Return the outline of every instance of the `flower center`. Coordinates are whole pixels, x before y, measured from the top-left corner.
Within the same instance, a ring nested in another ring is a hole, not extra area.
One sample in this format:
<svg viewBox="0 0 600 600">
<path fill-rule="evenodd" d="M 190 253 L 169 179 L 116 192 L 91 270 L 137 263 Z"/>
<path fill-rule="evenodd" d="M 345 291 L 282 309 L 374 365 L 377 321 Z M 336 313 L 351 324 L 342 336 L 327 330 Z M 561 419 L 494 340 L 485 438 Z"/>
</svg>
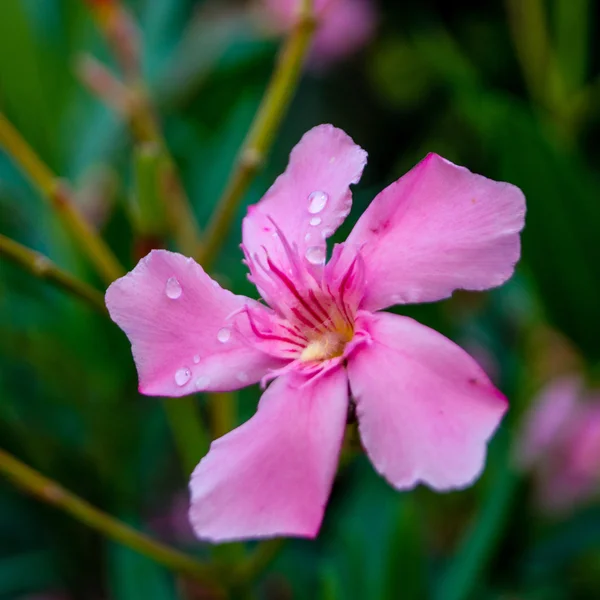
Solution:
<svg viewBox="0 0 600 600">
<path fill-rule="evenodd" d="M 349 328 L 345 331 L 329 331 L 311 339 L 300 355 L 300 360 L 304 362 L 322 361 L 342 356 L 346 345 L 352 339 L 353 331 Z"/>
<path fill-rule="evenodd" d="M 344 246 L 338 245 L 334 247 L 330 261 L 325 265 L 315 265 L 295 246 L 290 245 L 282 231 L 271 221 L 276 230 L 282 248 L 272 254 L 264 246 L 261 253 L 249 254 L 244 247 L 245 259 L 250 269 L 250 280 L 255 284 L 272 311 L 257 310 L 248 304 L 245 311 L 255 344 L 260 346 L 266 353 L 291 361 L 283 369 L 298 369 L 307 374 L 317 374 L 330 367 L 329 361 L 338 362 L 343 356 L 347 346 L 354 338 L 355 317 L 365 290 L 364 265 L 360 253 L 354 249 L 344 250 Z"/>
</svg>

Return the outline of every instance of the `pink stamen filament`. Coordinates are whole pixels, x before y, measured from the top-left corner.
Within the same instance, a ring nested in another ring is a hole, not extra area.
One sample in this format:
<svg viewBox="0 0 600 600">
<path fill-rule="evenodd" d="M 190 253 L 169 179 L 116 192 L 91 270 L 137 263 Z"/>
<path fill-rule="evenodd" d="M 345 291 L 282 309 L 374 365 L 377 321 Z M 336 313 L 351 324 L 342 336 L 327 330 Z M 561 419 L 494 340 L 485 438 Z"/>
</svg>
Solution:
<svg viewBox="0 0 600 600">
<path fill-rule="evenodd" d="M 303 344 L 291 339 L 267 333 L 260 331 L 256 325 L 252 316 L 249 310 L 247 310 L 246 313 L 247 314 L 250 326 L 253 332 L 258 338 L 266 340 L 279 341 L 301 348 L 305 345 Z"/>
</svg>

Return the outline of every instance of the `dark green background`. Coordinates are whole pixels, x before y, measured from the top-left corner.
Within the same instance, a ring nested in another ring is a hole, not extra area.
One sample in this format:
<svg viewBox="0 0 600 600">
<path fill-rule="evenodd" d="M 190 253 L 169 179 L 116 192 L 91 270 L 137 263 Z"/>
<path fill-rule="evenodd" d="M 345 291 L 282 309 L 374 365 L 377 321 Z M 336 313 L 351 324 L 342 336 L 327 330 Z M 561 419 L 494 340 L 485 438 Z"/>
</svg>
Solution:
<svg viewBox="0 0 600 600">
<path fill-rule="evenodd" d="M 520 0 L 521 13 L 511 14 L 503 1 L 381 1 L 378 34 L 365 49 L 322 74 L 305 74 L 266 165 L 243 202 L 254 203 L 285 166 L 289 151 L 307 129 L 325 121 L 345 129 L 370 155 L 363 181 L 355 188 L 353 213 L 335 237 L 341 241 L 373 196 L 431 150 L 484 175 L 518 184 L 527 196 L 528 210 L 521 263 L 513 280 L 489 294 L 459 294 L 449 301 L 405 310 L 468 348 L 483 348 L 497 374 L 497 382 L 511 400 L 511 410 L 491 445 L 486 473 L 471 490 L 441 496 L 423 489 L 398 494 L 376 475 L 365 457 L 358 457 L 340 471 L 318 540 L 290 541 L 249 593 L 258 598 L 343 599 L 502 599 L 545 600 L 600 597 L 600 507 L 594 505 L 558 519 L 546 519 L 530 502 L 529 483 L 511 470 L 511 452 L 521 413 L 542 381 L 568 366 L 547 341 L 550 326 L 579 353 L 585 374 L 593 385 L 600 356 L 600 190 L 598 4 L 590 0 Z M 0 264 L 0 446 L 100 507 L 152 533 L 152 522 L 168 511 L 174 496 L 186 486 L 165 419 L 161 400 L 137 396 L 135 371 L 126 337 L 113 324 L 81 304 L 2 260 Z M 78 83 L 72 65 L 82 50 L 112 64 L 111 57 L 82 0 L 0 0 L 0 107 L 53 170 L 79 185 L 102 164 L 116 181 L 114 205 L 102 233 L 128 268 L 133 267 L 132 238 L 126 207 L 131 190 L 132 144 L 122 124 Z M 273 67 L 278 42 L 264 39 L 233 11 L 227 27 L 215 28 L 208 19 L 195 20 L 192 50 L 181 52 L 181 40 L 201 3 L 188 0 L 138 0 L 127 3 L 143 28 L 144 69 L 169 143 L 200 221 L 204 225 L 223 187 Z M 64 590 L 70 598 L 177 599 L 175 578 L 158 565 L 103 539 L 62 514 L 20 494 L 0 480 L 0 599 L 19 598 L 51 590 Z M 101 284 L 51 211 L 6 156 L 0 153 L 0 232 L 42 252 L 100 289 Z M 215 269 L 235 292 L 253 294 L 240 261 L 240 211 Z M 239 421 L 252 415 L 259 393 L 255 386 L 239 395 Z M 205 557 L 209 549 L 169 535 L 165 539 Z M 544 10 L 545 27 L 528 20 L 538 4 Z M 239 548 L 216 556 L 230 562 Z"/>
</svg>

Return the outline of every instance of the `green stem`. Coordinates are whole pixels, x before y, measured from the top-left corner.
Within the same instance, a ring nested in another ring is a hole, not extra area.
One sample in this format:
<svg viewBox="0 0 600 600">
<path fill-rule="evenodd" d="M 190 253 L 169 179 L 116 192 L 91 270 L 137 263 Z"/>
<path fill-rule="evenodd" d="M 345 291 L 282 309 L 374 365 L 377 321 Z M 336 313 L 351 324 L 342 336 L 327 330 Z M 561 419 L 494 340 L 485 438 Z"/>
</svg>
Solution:
<svg viewBox="0 0 600 600">
<path fill-rule="evenodd" d="M 6 452 L 0 449 L 0 471 L 7 479 L 27 493 L 48 504 L 54 506 L 107 537 L 130 548 L 152 559 L 170 569 L 216 588 L 215 578 L 217 574 L 212 568 L 185 554 L 156 541 L 94 507 L 90 504 L 67 490 L 51 479 L 42 475 Z"/>
<path fill-rule="evenodd" d="M 194 254 L 200 243 L 200 229 L 175 164 L 162 133 L 147 89 L 136 66 L 138 64 L 140 48 L 136 33 L 138 29 L 131 16 L 124 8 L 121 2 L 115 1 L 107 5 L 97 6 L 92 5 L 92 14 L 106 41 L 126 76 L 126 83 L 119 82 L 115 76 L 110 78 L 123 88 L 128 99 L 125 116 L 133 139 L 140 145 L 151 144 L 159 148 L 164 158 L 164 175 L 159 191 L 168 219 L 168 225 L 180 250 L 189 257 Z M 128 32 L 132 39 L 130 40 L 114 35 L 114 27 L 120 24 L 119 30 Z"/>
<path fill-rule="evenodd" d="M 199 261 L 206 270 L 213 264 L 224 241 L 239 204 L 270 149 L 278 129 L 295 93 L 316 24 L 312 8 L 312 0 L 303 0 L 297 23 L 284 45 L 271 79 L 240 152 L 223 194 L 219 200 L 205 232 L 204 242 L 198 253 Z"/>
<path fill-rule="evenodd" d="M 161 176 L 157 184 L 157 193 L 162 201 L 167 218 L 167 225 L 174 238 L 177 245 L 184 254 L 192 257 L 200 243 L 200 230 L 175 163 L 160 129 L 147 89 L 143 83 L 139 83 L 128 87 L 130 99 L 128 117 L 128 123 L 132 137 L 139 146 L 154 146 L 161 157 Z"/>
<path fill-rule="evenodd" d="M 106 315 L 106 308 L 103 296 L 100 292 L 55 265 L 52 261 L 42 254 L 32 250 L 0 234 L 0 256 L 5 256 L 13 262 L 23 267 L 36 277 L 49 282 L 69 293 L 85 301 L 95 309 Z"/>
<path fill-rule="evenodd" d="M 87 255 L 105 281 L 110 283 L 122 275 L 124 270 L 106 243 L 88 223 L 77 209 L 68 186 L 53 173 L 42 161 L 1 112 L 0 114 L 0 145 L 48 200 L 51 206 Z"/>
</svg>

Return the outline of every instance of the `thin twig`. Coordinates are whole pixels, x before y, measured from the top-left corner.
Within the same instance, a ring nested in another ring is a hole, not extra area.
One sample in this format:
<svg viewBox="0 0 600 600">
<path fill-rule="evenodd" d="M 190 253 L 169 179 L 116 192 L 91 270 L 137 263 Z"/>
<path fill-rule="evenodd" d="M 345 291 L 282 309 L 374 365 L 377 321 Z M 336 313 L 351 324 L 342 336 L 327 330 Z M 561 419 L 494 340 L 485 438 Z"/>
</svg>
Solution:
<svg viewBox="0 0 600 600">
<path fill-rule="evenodd" d="M 83 300 L 96 310 L 103 314 L 108 314 L 106 308 L 103 295 L 91 286 L 60 268 L 44 255 L 36 251 L 32 250 L 5 236 L 0 234 L 0 256 L 5 256 L 13 262 L 23 267 L 36 277 L 44 280 Z"/>
<path fill-rule="evenodd" d="M 106 536 L 150 558 L 172 570 L 189 576 L 215 588 L 217 574 L 214 569 L 183 553 L 159 542 L 101 511 L 61 486 L 53 480 L 44 476 L 0 448 L 0 473 L 18 487 L 42 501 L 62 510 L 77 520 Z"/>
<path fill-rule="evenodd" d="M 312 0 L 303 0 L 296 25 L 283 46 L 277 64 L 250 129 L 224 191 L 216 206 L 205 232 L 204 242 L 198 253 L 198 259 L 205 269 L 209 268 L 216 258 L 235 215 L 239 204 L 258 170 L 263 163 L 296 90 L 316 24 L 312 8 Z"/>
<path fill-rule="evenodd" d="M 91 226 L 87 222 L 75 205 L 69 186 L 55 175 L 43 162 L 1 112 L 0 115 L 0 145 L 47 199 L 53 209 L 76 240 L 105 281 L 110 283 L 122 275 L 124 270 L 110 248 Z"/>
<path fill-rule="evenodd" d="M 125 116 L 122 109 L 118 111 L 125 118 L 131 134 L 136 143 L 142 145 L 151 144 L 160 149 L 164 159 L 164 175 L 160 185 L 170 229 L 180 250 L 188 256 L 193 255 L 200 242 L 200 229 L 178 172 L 163 135 L 146 85 L 139 67 L 141 50 L 137 25 L 131 15 L 119 0 L 113 0 L 109 3 L 89 2 L 92 14 L 107 43 L 117 60 L 125 77 L 125 82 L 121 82 L 96 60 L 87 56 L 80 73 L 84 82 L 100 97 L 106 101 L 106 94 L 96 86 L 90 67 L 94 67 L 93 71 L 103 73 L 103 81 L 112 81 L 125 90 L 128 99 Z M 109 97 L 108 104 L 114 106 Z"/>
</svg>

